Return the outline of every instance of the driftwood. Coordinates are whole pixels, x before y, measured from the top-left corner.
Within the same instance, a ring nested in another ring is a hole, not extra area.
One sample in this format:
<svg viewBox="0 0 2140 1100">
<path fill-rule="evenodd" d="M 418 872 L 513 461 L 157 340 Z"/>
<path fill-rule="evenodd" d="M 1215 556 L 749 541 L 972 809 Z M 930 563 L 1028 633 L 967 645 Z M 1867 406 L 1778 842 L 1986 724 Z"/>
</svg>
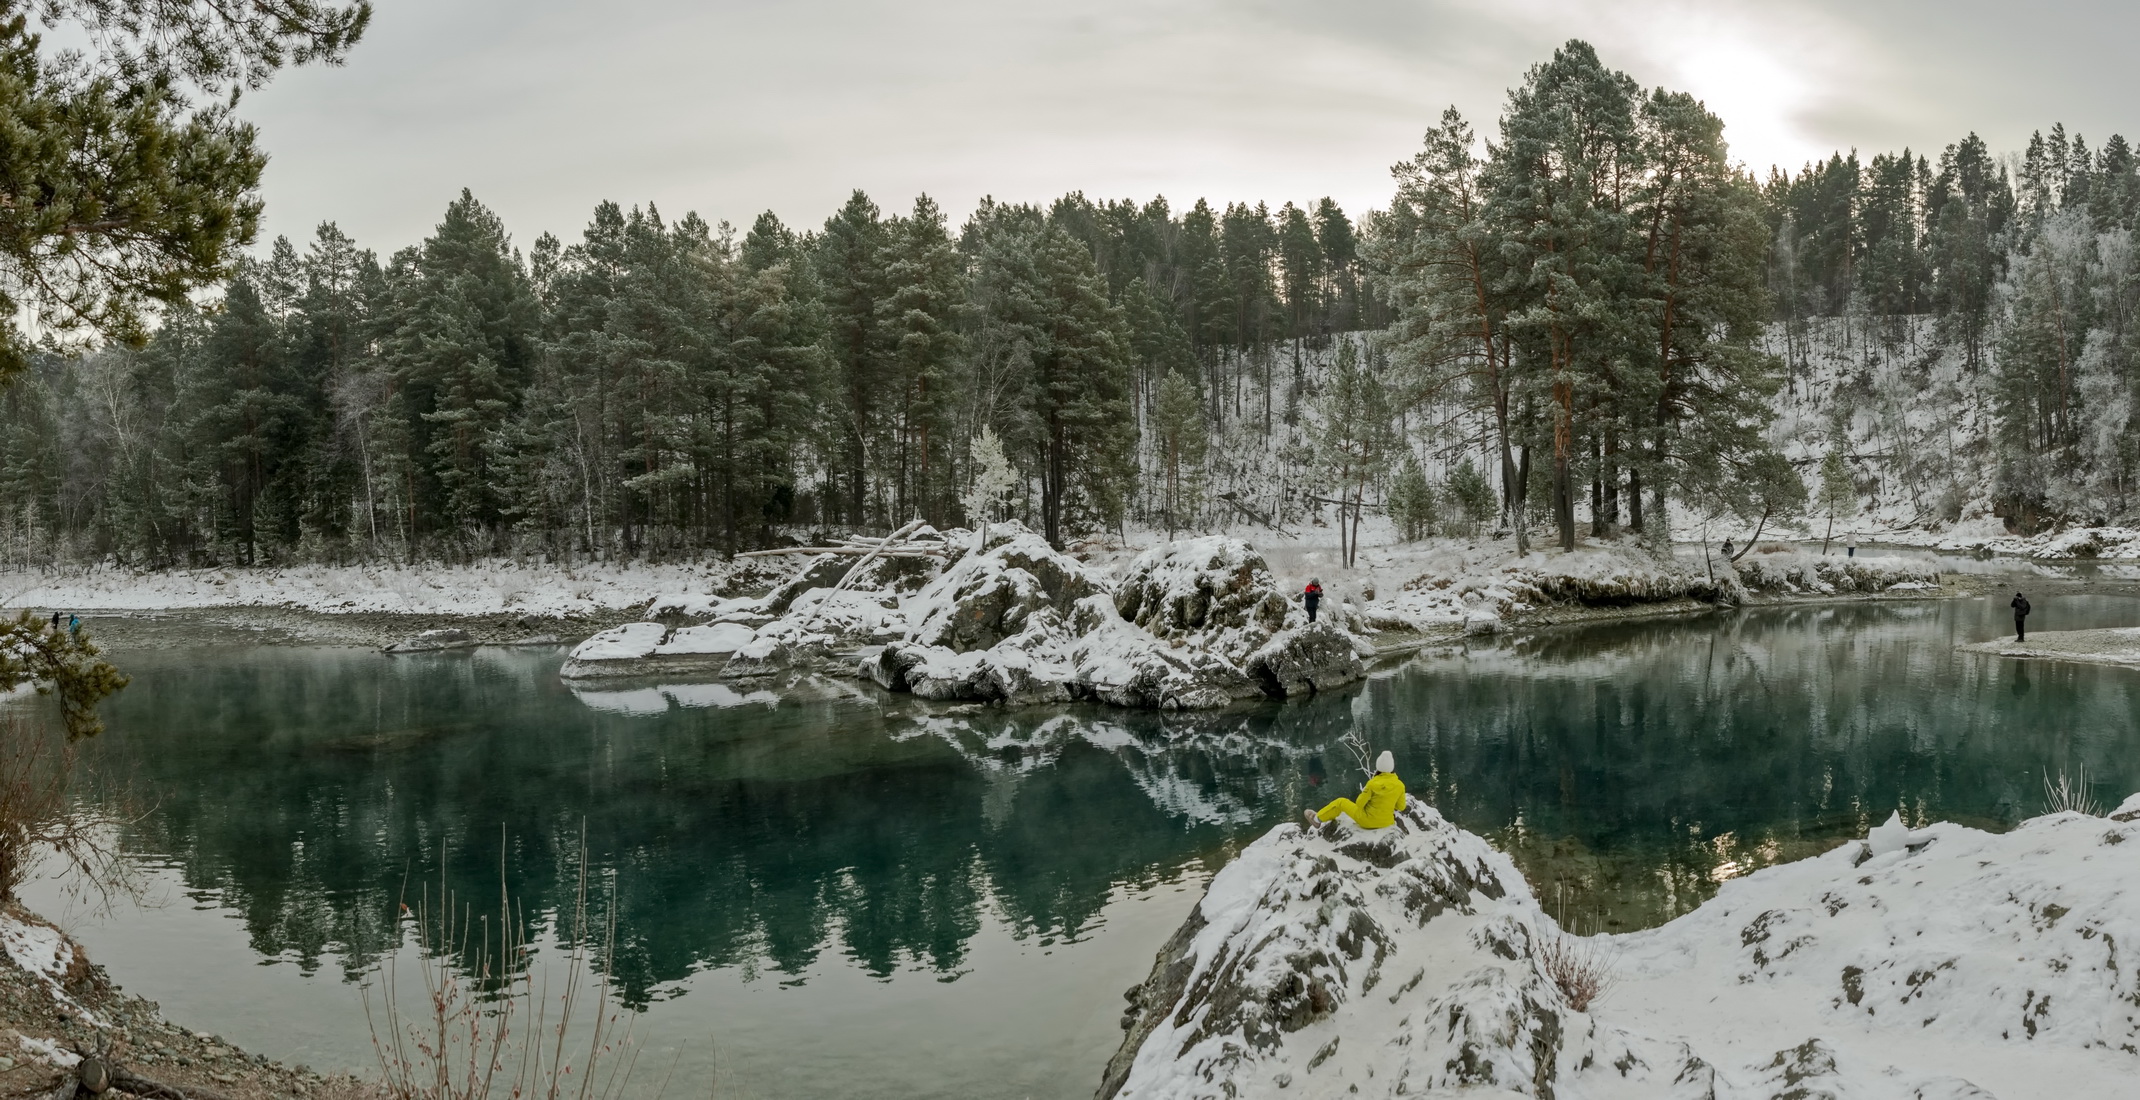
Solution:
<svg viewBox="0 0 2140 1100">
<path fill-rule="evenodd" d="M 882 556 L 924 524 L 923 519 L 917 517 L 893 533 L 882 542 L 869 549 L 860 560 L 847 571 L 824 599 L 812 607 L 799 624 L 800 628 L 805 629 L 814 624 L 819 614 L 832 597 L 843 591 L 873 562 Z"/>
</svg>

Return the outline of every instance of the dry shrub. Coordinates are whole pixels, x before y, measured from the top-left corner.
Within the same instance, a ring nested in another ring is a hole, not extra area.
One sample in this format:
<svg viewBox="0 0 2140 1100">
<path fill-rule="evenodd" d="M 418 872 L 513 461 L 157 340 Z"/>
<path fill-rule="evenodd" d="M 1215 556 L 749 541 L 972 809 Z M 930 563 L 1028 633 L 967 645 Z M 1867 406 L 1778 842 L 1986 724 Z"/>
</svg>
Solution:
<svg viewBox="0 0 2140 1100">
<path fill-rule="evenodd" d="M 435 898 L 428 886 L 414 908 L 402 904 L 400 917 L 412 927 L 417 947 L 415 967 L 422 994 L 414 1010 L 404 1006 L 397 953 L 388 956 L 377 979 L 378 1005 L 371 980 L 363 986 L 364 1008 L 388 1093 L 397 1100 L 562 1100 L 610 1100 L 647 1092 L 630 1080 L 637 1061 L 631 1014 L 616 997 L 610 973 L 615 933 L 613 905 L 597 951 L 588 932 L 586 842 L 582 836 L 579 879 L 570 929 L 557 930 L 566 950 L 556 967 L 539 966 L 527 936 L 525 916 L 505 893 L 502 854 L 496 918 L 478 918 L 440 884 Z"/>
<path fill-rule="evenodd" d="M 1616 954 L 1599 940 L 1573 936 L 1556 928 L 1550 931 L 1541 930 L 1534 939 L 1534 957 L 1539 969 L 1556 987 L 1571 1007 L 1577 1011 L 1585 1011 L 1608 992 L 1616 982 L 1615 968 Z"/>
<path fill-rule="evenodd" d="M 117 797 L 100 800 L 103 809 L 89 803 L 77 805 L 70 795 L 76 760 L 75 747 L 52 730 L 19 714 L 0 715 L 0 901 L 14 901 L 17 889 L 47 856 L 57 856 L 69 867 L 72 889 L 93 895 L 103 903 L 132 894 L 133 880 L 127 873 L 116 843 L 117 828 L 131 817 L 109 808 L 125 802 Z"/>
<path fill-rule="evenodd" d="M 2084 766 L 2077 769 L 2077 776 L 2069 778 L 2062 769 L 2054 782 L 2047 772 L 2044 777 L 2047 813 L 2075 812 L 2088 816 L 2102 816 L 2102 808 L 2089 796 L 2086 770 Z"/>
</svg>

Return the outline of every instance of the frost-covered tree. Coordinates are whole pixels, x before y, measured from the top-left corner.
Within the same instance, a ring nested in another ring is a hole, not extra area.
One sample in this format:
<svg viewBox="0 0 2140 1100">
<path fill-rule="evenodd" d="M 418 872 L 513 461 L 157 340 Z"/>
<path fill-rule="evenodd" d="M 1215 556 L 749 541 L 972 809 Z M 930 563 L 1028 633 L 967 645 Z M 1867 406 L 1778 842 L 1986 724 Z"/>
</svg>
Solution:
<svg viewBox="0 0 2140 1100">
<path fill-rule="evenodd" d="M 1319 427 L 1316 444 L 1318 470 L 1338 505 L 1337 521 L 1343 562 L 1349 569 L 1357 558 L 1359 529 L 1368 490 L 1386 473 L 1396 448 L 1386 387 L 1375 371 L 1362 361 L 1353 341 L 1342 343 L 1318 401 Z"/>
<path fill-rule="evenodd" d="M 976 552 L 985 548 L 987 525 L 996 516 L 1018 484 L 1018 478 L 994 430 L 984 426 L 975 433 L 969 444 L 970 473 L 967 488 L 960 494 L 960 504 L 967 518 L 976 528 Z"/>
</svg>

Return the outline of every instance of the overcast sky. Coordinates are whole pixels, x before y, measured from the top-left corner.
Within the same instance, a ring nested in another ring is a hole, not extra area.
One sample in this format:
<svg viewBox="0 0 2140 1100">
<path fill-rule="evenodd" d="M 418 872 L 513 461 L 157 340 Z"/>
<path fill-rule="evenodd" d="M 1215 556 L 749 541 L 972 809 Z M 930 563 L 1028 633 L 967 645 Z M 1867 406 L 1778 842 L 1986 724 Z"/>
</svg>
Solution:
<svg viewBox="0 0 2140 1100">
<path fill-rule="evenodd" d="M 291 71 L 241 105 L 273 157 L 266 176 L 267 230 L 303 239 L 328 219 L 383 254 L 428 234 L 449 199 L 465 186 L 502 215 L 523 247 L 545 229 L 575 241 L 599 199 L 745 224 L 768 207 L 794 226 L 816 226 L 857 186 L 897 210 L 926 190 L 960 222 L 980 196 L 1040 202 L 1074 189 L 1098 197 L 1295 201 L 1333 195 L 1353 214 L 1387 199 L 1389 165 L 1412 154 L 1422 131 L 1452 102 L 1489 133 L 1508 87 L 1568 37 L 1583 37 L 1641 83 L 1692 91 L 1725 119 L 1735 157 L 1763 172 L 1840 148 L 1937 150 L 1972 129 L 2005 152 L 2058 119 L 2096 143 L 2116 129 L 2140 130 L 2140 69 L 2132 63 L 2140 6 L 2114 0 L 1597 0 L 1120 0 L 1045 4 L 968 0 L 379 0 L 370 32 L 343 68 Z"/>
</svg>

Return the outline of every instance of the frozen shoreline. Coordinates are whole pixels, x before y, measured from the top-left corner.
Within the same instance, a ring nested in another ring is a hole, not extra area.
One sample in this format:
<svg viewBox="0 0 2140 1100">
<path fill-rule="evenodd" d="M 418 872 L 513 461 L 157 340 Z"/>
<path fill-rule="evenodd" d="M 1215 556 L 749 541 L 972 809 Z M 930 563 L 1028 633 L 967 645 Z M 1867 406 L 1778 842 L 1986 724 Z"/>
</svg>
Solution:
<svg viewBox="0 0 2140 1100">
<path fill-rule="evenodd" d="M 2025 641 L 2002 639 L 1959 645 L 1961 651 L 2017 659 L 2066 661 L 2140 668 L 2140 627 L 2071 631 L 2049 631 L 2033 634 Z"/>
</svg>

